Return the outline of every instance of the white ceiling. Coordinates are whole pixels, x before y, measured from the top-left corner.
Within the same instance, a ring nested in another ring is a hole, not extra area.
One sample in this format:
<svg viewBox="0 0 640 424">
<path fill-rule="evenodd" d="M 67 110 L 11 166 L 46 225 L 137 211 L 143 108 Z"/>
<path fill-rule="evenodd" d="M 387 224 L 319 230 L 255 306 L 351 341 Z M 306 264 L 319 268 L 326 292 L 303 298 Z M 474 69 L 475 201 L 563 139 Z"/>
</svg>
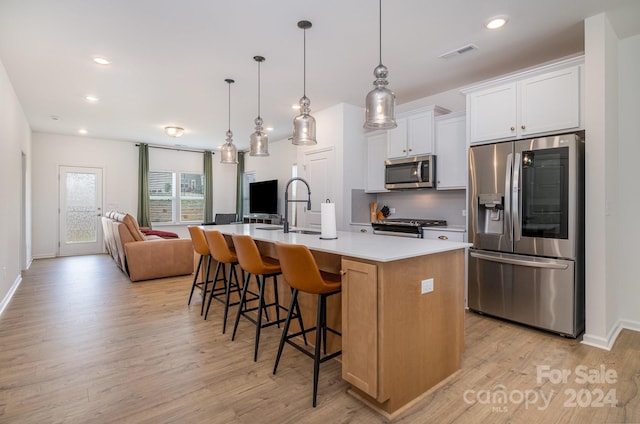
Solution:
<svg viewBox="0 0 640 424">
<path fill-rule="evenodd" d="M 372 87 L 373 69 L 378 63 L 378 1 L 368 0 L 0 0 L 0 57 L 34 131 L 76 135 L 79 128 L 86 128 L 92 137 L 170 145 L 178 143 L 193 148 L 216 148 L 223 143 L 228 125 L 228 90 L 225 77 L 237 80 L 231 87 L 231 127 L 237 147 L 246 150 L 257 112 L 257 66 L 252 57 L 263 54 L 261 114 L 267 126 L 275 127 L 269 135 L 272 141 L 289 137 L 296 112 L 290 108 L 303 94 L 303 32 L 297 26 L 298 20 L 309 19 L 314 25 L 307 32 L 307 94 L 311 101 L 312 113 L 342 101 L 363 107 L 366 94 Z M 583 19 L 606 10 L 620 39 L 640 33 L 640 0 L 384 0 L 382 4 L 382 61 L 389 69 L 389 87 L 396 93 L 399 104 L 583 51 Z M 450 60 L 438 59 L 440 54 L 473 42 L 480 49 Z M 502 30 L 490 31 L 482 26 L 488 17 L 505 14 L 510 20 Z M 185 127 L 185 134 L 177 140 L 164 135 L 162 128 L 170 124 Z M 114 62 L 105 68 L 91 62 L 93 56 L 106 56 Z M 90 94 L 101 98 L 97 104 L 88 104 L 83 97 Z"/>
</svg>

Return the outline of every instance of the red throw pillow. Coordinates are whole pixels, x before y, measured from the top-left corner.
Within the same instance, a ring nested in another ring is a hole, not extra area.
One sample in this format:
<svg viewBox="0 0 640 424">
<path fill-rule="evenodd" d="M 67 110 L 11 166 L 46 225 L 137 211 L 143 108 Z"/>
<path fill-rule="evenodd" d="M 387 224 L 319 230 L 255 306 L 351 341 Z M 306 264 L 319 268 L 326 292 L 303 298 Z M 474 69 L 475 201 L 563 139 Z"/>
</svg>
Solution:
<svg viewBox="0 0 640 424">
<path fill-rule="evenodd" d="M 159 237 L 168 239 L 171 238 L 179 238 L 178 234 L 172 232 L 156 230 L 148 229 L 141 229 L 142 232 L 146 235 L 154 235 L 159 236 Z"/>
</svg>

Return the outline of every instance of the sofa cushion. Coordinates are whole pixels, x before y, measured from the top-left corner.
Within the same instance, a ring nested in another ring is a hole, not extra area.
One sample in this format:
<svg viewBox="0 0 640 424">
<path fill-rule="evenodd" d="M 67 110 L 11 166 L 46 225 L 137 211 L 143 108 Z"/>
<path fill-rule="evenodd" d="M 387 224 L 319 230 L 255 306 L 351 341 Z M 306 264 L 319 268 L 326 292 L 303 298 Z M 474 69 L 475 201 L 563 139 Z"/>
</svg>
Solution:
<svg viewBox="0 0 640 424">
<path fill-rule="evenodd" d="M 137 221 L 130 214 L 126 214 L 122 220 L 122 221 L 127 227 L 136 241 L 144 241 L 145 237 L 143 233 L 139 229 Z"/>
</svg>

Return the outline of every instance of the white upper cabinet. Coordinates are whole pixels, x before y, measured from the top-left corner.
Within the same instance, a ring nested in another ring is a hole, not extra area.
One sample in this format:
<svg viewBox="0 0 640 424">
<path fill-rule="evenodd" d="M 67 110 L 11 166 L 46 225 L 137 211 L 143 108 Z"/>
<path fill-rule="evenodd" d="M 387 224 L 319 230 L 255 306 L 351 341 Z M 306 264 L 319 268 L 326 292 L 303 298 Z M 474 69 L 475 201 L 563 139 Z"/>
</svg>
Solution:
<svg viewBox="0 0 640 424">
<path fill-rule="evenodd" d="M 396 129 L 388 130 L 388 158 L 397 158 L 418 155 L 431 154 L 433 151 L 434 129 L 434 117 L 450 112 L 448 110 L 435 105 L 399 115 L 396 120 L 398 125 Z"/>
<path fill-rule="evenodd" d="M 463 93 L 467 94 L 467 120 L 468 128 L 467 135 L 470 144 L 492 141 L 526 138 L 540 135 L 581 129 L 581 75 L 583 58 L 580 57 L 549 65 L 506 78 L 465 89 Z"/>
<path fill-rule="evenodd" d="M 387 153 L 387 135 L 386 131 L 376 131 L 365 136 L 365 141 L 367 154 L 365 186 L 365 192 L 369 193 L 386 192 L 385 186 L 385 161 Z"/>
<path fill-rule="evenodd" d="M 435 118 L 435 145 L 437 181 L 436 188 L 439 190 L 454 189 L 465 189 L 467 184 L 467 166 L 466 119 L 464 111 L 441 116 Z"/>
<path fill-rule="evenodd" d="M 522 137 L 551 131 L 575 129 L 580 128 L 580 68 L 576 66 L 568 69 L 546 73 L 542 75 L 526 79 L 519 83 L 520 93 L 520 104 L 519 131 Z"/>
</svg>

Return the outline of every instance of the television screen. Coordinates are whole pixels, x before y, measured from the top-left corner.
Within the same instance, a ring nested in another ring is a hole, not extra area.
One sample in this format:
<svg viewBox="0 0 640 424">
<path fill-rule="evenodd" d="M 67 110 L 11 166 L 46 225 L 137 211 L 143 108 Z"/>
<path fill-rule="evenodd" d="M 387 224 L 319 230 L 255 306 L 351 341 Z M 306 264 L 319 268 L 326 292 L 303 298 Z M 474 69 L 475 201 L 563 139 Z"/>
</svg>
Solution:
<svg viewBox="0 0 640 424">
<path fill-rule="evenodd" d="M 249 209 L 251 214 L 271 214 L 276 215 L 278 212 L 278 180 L 267 180 L 269 181 L 254 182 L 249 184 Z"/>
</svg>

